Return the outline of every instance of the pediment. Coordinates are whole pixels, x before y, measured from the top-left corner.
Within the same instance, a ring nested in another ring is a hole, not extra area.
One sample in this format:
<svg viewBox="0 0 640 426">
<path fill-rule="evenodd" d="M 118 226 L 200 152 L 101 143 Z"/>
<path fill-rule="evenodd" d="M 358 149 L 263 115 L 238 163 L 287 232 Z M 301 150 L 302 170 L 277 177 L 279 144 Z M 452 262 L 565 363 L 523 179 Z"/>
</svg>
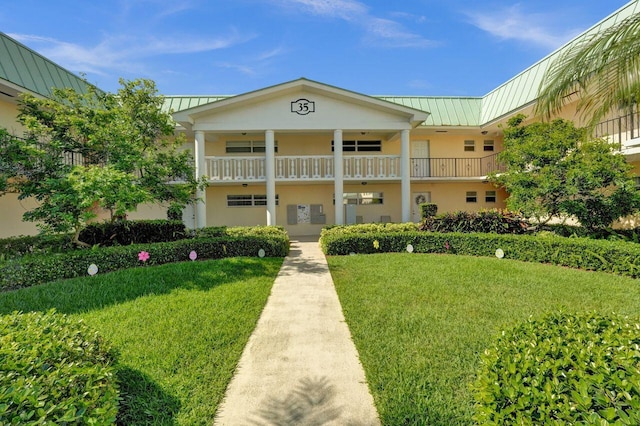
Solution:
<svg viewBox="0 0 640 426">
<path fill-rule="evenodd" d="M 414 128 L 428 118 L 428 113 L 368 96 L 304 79 L 294 81 L 225 99 L 175 113 L 173 118 L 185 127 L 195 130 L 214 131 L 258 131 L 268 129 L 286 131 L 325 130 L 341 129 L 346 130 L 400 130 Z"/>
</svg>

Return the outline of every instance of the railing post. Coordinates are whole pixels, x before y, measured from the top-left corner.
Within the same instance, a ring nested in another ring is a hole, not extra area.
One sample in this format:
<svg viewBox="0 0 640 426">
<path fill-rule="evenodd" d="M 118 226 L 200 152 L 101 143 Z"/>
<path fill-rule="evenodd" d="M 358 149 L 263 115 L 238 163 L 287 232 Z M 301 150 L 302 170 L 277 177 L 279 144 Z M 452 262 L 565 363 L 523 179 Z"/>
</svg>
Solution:
<svg viewBox="0 0 640 426">
<path fill-rule="evenodd" d="M 275 197 L 276 193 L 275 188 L 275 145 L 274 130 L 265 130 L 265 158 L 266 180 L 267 215 L 267 226 L 276 226 L 276 206 Z"/>
<path fill-rule="evenodd" d="M 411 196 L 410 160 L 410 130 L 401 130 L 401 157 L 400 161 L 401 177 L 401 218 L 402 222 L 409 222 L 411 219 L 411 204 L 410 200 Z"/>
<path fill-rule="evenodd" d="M 200 179 L 206 175 L 205 150 L 205 133 L 201 130 L 195 130 L 195 167 L 196 179 Z M 198 229 L 206 227 L 206 192 L 202 189 L 197 189 L 196 194 L 197 201 L 196 202 L 196 228 Z"/>
<path fill-rule="evenodd" d="M 344 191 L 343 178 L 344 173 L 343 154 L 343 134 L 342 130 L 334 130 L 334 171 L 335 175 L 334 186 L 335 212 L 335 225 L 344 225 L 344 214 L 343 195 Z"/>
</svg>

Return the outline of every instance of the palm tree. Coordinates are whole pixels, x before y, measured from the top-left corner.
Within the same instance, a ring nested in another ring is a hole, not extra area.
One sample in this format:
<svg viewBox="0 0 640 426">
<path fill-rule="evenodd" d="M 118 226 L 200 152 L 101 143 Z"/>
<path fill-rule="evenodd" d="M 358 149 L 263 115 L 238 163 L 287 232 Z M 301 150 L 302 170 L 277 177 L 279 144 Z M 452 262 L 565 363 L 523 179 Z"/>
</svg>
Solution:
<svg viewBox="0 0 640 426">
<path fill-rule="evenodd" d="M 536 113 L 548 118 L 558 112 L 567 104 L 576 99 L 573 95 L 577 95 L 577 109 L 587 127 L 594 129 L 596 124 L 611 113 L 623 108 L 632 108 L 640 96 L 640 14 L 635 14 L 600 32 L 586 35 L 575 40 L 551 63 L 544 76 L 539 89 Z"/>
</svg>

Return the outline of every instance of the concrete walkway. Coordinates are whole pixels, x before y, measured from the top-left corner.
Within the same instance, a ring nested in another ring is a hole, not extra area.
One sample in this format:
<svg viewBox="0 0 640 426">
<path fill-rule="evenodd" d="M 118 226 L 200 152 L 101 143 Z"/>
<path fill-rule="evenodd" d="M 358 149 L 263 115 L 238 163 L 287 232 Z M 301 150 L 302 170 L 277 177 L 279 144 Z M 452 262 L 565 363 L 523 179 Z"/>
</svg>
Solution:
<svg viewBox="0 0 640 426">
<path fill-rule="evenodd" d="M 380 424 L 358 355 L 343 317 L 342 311 L 325 258 L 316 241 L 301 241 L 292 241 L 291 253 L 285 260 L 257 325 L 244 350 L 235 375 L 230 384 L 214 423 L 219 426 L 244 425 L 317 425 L 364 426 Z"/>
</svg>

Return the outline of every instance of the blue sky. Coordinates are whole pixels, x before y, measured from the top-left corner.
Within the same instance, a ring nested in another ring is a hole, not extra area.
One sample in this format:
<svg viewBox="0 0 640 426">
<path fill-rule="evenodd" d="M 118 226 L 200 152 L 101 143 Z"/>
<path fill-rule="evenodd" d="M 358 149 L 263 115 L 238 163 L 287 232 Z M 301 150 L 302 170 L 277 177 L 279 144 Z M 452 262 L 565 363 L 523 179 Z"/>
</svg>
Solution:
<svg viewBox="0 0 640 426">
<path fill-rule="evenodd" d="M 106 91 L 117 91 L 119 78 L 132 79 L 142 77 L 155 80 L 161 93 L 169 95 L 238 94 L 303 77 L 370 95 L 482 96 L 541 59 L 581 32 L 626 4 L 628 0 L 482 0 L 119 0 L 73 1 L 15 0 L 5 2 L 0 10 L 0 30 L 73 72 L 84 74 L 88 80 Z"/>
</svg>

